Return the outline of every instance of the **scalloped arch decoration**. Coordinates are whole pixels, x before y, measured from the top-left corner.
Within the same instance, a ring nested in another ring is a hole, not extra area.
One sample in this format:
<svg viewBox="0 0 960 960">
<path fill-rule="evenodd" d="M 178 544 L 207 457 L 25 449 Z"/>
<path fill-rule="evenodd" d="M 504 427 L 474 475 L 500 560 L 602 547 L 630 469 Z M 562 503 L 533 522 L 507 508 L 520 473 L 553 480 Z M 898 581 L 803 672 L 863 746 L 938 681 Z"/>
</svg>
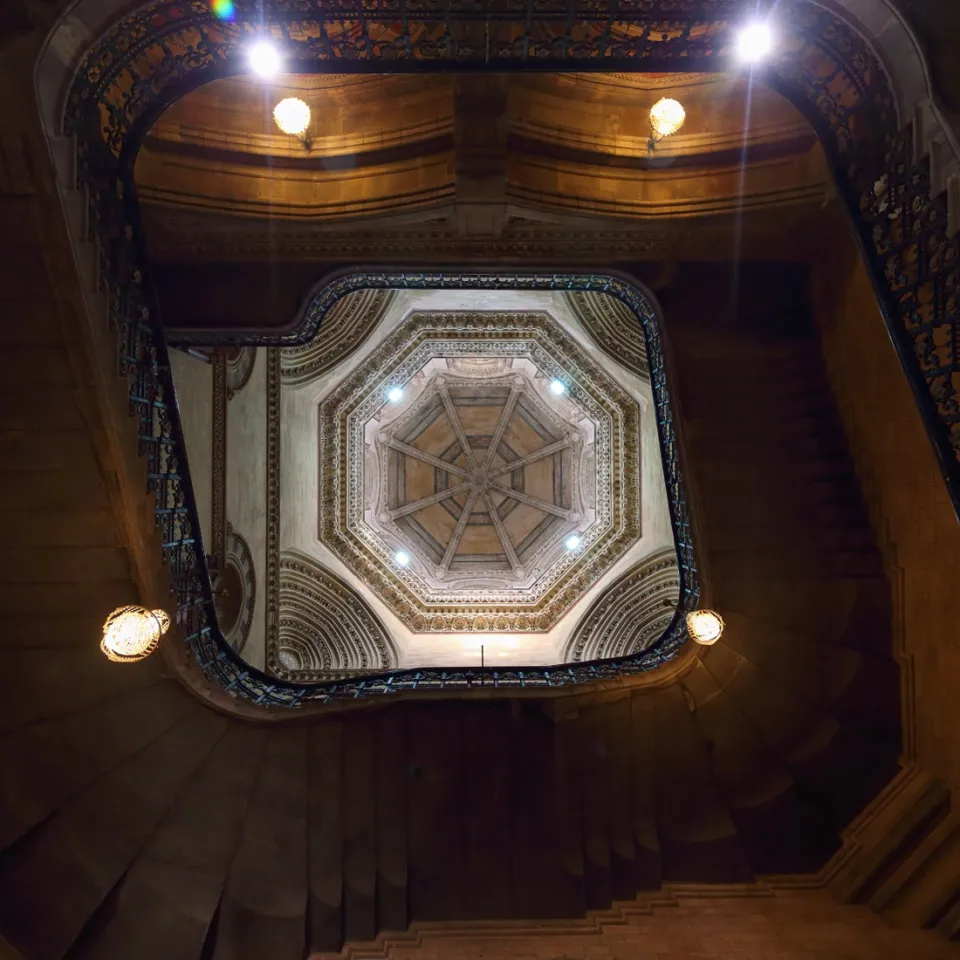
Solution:
<svg viewBox="0 0 960 960">
<path fill-rule="evenodd" d="M 628 570 L 597 598 L 575 628 L 564 650 L 564 660 L 568 662 L 599 660 L 633 655 L 644 650 L 658 639 L 670 625 L 680 600 L 680 580 L 675 551 L 667 550 L 652 555 Z"/>
<path fill-rule="evenodd" d="M 359 593 L 347 583 L 311 559 L 294 551 L 288 551 L 280 557 L 279 592 L 279 629 L 274 642 L 272 637 L 267 652 L 267 666 L 277 677 L 298 682 L 330 679 L 346 675 L 386 672 L 398 664 L 397 651 L 384 625 Z"/>
</svg>

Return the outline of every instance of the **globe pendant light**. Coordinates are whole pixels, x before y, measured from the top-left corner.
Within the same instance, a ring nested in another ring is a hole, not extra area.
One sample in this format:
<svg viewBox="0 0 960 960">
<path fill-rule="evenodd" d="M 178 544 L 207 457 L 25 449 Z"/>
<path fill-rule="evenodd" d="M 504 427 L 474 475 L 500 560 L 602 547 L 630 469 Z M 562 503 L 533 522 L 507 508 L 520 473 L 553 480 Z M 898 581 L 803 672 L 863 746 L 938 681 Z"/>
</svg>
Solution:
<svg viewBox="0 0 960 960">
<path fill-rule="evenodd" d="M 162 635 L 168 630 L 170 623 L 169 616 L 162 610 L 149 610 L 140 606 L 130 605 L 118 608 L 109 616 L 104 624 L 101 645 L 101 650 L 108 659 L 115 662 L 136 662 L 149 656 L 156 648 Z"/>
</svg>

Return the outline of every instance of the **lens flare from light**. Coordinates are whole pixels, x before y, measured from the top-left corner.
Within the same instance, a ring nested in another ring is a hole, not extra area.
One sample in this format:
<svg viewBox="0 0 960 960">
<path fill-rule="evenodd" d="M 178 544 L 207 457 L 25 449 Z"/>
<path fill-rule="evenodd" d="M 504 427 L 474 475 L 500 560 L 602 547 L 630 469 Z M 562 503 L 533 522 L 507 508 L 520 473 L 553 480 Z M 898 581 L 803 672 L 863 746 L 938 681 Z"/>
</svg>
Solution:
<svg viewBox="0 0 960 960">
<path fill-rule="evenodd" d="M 740 60 L 746 63 L 758 63 L 767 57 L 773 50 L 774 42 L 773 33 L 769 25 L 764 22 L 758 21 L 746 25 L 741 29 L 737 38 L 737 54 Z"/>
<path fill-rule="evenodd" d="M 556 379 L 551 382 L 550 387 L 551 391 L 556 395 L 561 395 L 565 392 L 566 388 L 562 381 Z"/>
<path fill-rule="evenodd" d="M 391 403 L 397 403 L 403 398 L 403 390 L 399 387 L 394 387 L 389 390 L 387 395 L 388 399 Z"/>
<path fill-rule="evenodd" d="M 252 71 L 262 77 L 268 78 L 274 76 L 280 71 L 281 65 L 280 55 L 275 46 L 268 41 L 260 41 L 253 45 L 248 52 L 248 62 Z"/>
<path fill-rule="evenodd" d="M 294 136 L 302 135 L 308 129 L 311 119 L 311 109 L 304 101 L 297 98 L 285 98 L 277 103 L 274 108 L 273 115 L 276 124 L 283 133 Z"/>
<path fill-rule="evenodd" d="M 566 550 L 573 551 L 579 548 L 582 542 L 580 536 L 573 534 L 568 537 L 565 541 Z"/>
<path fill-rule="evenodd" d="M 217 18 L 223 20 L 232 21 L 235 16 L 235 6 L 233 0 L 211 0 L 211 7 L 212 11 Z"/>
<path fill-rule="evenodd" d="M 655 139 L 659 140 L 677 133 L 685 123 L 685 111 L 683 107 L 677 100 L 669 98 L 661 98 L 650 110 L 650 121 Z"/>
<path fill-rule="evenodd" d="M 394 559 L 397 564 L 402 567 L 406 567 L 410 562 L 410 555 L 402 550 L 400 550 L 395 553 Z"/>
</svg>

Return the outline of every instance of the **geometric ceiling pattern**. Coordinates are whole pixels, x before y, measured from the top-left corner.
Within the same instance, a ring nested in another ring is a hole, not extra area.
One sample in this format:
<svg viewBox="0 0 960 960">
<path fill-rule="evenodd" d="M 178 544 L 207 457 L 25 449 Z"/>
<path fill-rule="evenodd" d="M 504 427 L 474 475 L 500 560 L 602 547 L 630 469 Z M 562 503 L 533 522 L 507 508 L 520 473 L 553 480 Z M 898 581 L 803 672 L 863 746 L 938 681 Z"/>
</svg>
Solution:
<svg viewBox="0 0 960 960">
<path fill-rule="evenodd" d="M 639 407 L 636 401 L 589 358 L 547 313 L 496 312 L 413 314 L 320 405 L 319 537 L 413 632 L 516 632 L 548 630 L 640 536 Z"/>
<path fill-rule="evenodd" d="M 432 587 L 443 591 L 446 584 L 501 590 L 535 579 L 541 558 L 563 549 L 562 538 L 579 532 L 586 513 L 582 486 L 590 503 L 594 498 L 593 458 L 595 425 L 585 417 L 582 432 L 567 421 L 580 412 L 576 405 L 544 388 L 547 381 L 523 360 L 439 358 L 417 373 L 407 391 L 413 402 L 385 427 L 382 410 L 374 417 L 370 434 L 379 455 L 365 464 L 365 480 L 374 497 L 371 521 L 409 548 Z"/>
</svg>

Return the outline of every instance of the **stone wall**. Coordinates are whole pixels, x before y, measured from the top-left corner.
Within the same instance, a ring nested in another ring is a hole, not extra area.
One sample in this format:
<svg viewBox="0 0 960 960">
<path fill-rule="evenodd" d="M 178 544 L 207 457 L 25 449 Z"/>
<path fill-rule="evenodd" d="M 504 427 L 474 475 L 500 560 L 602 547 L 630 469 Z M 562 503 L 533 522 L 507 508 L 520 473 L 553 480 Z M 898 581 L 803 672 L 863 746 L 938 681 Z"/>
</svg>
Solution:
<svg viewBox="0 0 960 960">
<path fill-rule="evenodd" d="M 821 328 L 824 357 L 875 530 L 896 595 L 896 630 L 904 659 L 904 754 L 955 787 L 960 783 L 960 744 L 955 677 L 960 673 L 960 635 L 957 628 L 960 529 L 919 414 L 887 334 L 869 280 L 858 259 L 851 238 L 845 248 L 838 240 L 827 259 L 813 272 L 813 298 Z"/>
<path fill-rule="evenodd" d="M 406 935 L 386 936 L 374 943 L 348 946 L 341 955 L 356 960 L 611 960 L 905 960 L 943 960 L 960 956 L 960 948 L 938 939 L 931 931 L 893 931 L 866 907 L 836 904 L 827 894 L 811 891 L 773 891 L 759 885 L 736 888 L 682 888 L 640 897 L 636 902 L 617 904 L 613 910 L 588 916 L 585 920 L 554 921 L 537 924 L 500 922 L 457 925 L 417 925 Z"/>
</svg>

